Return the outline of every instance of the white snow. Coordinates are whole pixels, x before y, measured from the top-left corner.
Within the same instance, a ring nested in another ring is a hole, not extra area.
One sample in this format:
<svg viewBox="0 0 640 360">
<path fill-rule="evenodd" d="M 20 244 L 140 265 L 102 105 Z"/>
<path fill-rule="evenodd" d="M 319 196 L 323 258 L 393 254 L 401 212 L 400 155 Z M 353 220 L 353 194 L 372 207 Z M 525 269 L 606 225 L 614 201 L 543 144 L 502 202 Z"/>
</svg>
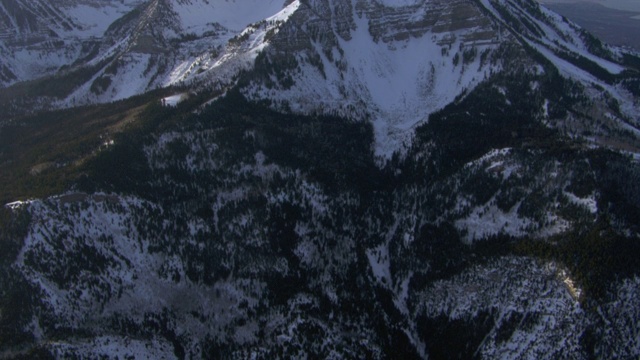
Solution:
<svg viewBox="0 0 640 360">
<path fill-rule="evenodd" d="M 489 152 L 478 159 L 474 161 L 467 164 L 465 165 L 468 166 L 473 166 L 487 161 L 494 158 L 500 158 L 510 154 L 512 150 L 512 148 L 503 148 L 499 149 L 493 149 L 489 151 Z"/>
<path fill-rule="evenodd" d="M 585 198 L 581 198 L 570 192 L 565 191 L 564 194 L 572 203 L 582 206 L 588 209 L 592 214 L 596 214 L 598 209 L 597 203 L 594 193 Z"/>
<path fill-rule="evenodd" d="M 147 78 L 142 75 L 147 67 L 150 60 L 150 55 L 137 53 L 133 53 L 128 55 L 127 63 L 128 65 L 124 68 L 119 70 L 117 76 L 112 79 L 111 92 L 108 96 L 109 99 L 114 100 L 118 100 L 125 99 L 138 94 L 143 93 L 149 89 L 149 82 Z"/>
<path fill-rule="evenodd" d="M 377 2 L 389 7 L 398 7 L 409 6 L 418 4 L 422 2 L 421 0 L 377 0 Z"/>
<path fill-rule="evenodd" d="M 230 33 L 217 40 L 219 46 L 226 47 L 220 55 L 212 56 L 209 51 L 197 56 L 190 56 L 175 65 L 163 82 L 162 86 L 168 86 L 183 82 L 201 80 L 225 85 L 231 83 L 238 72 L 251 68 L 256 57 L 269 44 L 264 38 L 269 31 L 277 31 L 279 21 L 285 21 L 300 7 L 300 2 L 295 0 L 285 8 L 275 6 L 276 2 L 265 2 L 264 6 L 270 5 L 269 17 L 265 18 L 265 23 L 253 25 L 246 28 L 237 35 L 247 35 L 248 39 L 237 46 L 226 43 L 235 33 Z M 252 2 L 245 2 L 243 6 L 247 6 Z M 229 2 L 224 4 L 238 4 Z"/>
<path fill-rule="evenodd" d="M 556 55 L 550 50 L 546 47 L 535 42 L 529 41 L 528 40 L 528 44 L 535 48 L 543 55 L 553 63 L 563 75 L 567 76 L 588 84 L 594 83 L 598 84 L 602 83 L 601 81 L 586 71 L 581 69 Z"/>
<path fill-rule="evenodd" d="M 120 59 L 124 65 L 118 68 L 117 73 L 106 75 L 102 71 L 95 74 L 93 78 L 78 88 L 70 95 L 59 103 L 68 106 L 99 102 L 114 101 L 128 98 L 149 90 L 151 85 L 148 78 L 142 75 L 149 65 L 151 57 L 149 54 L 135 53 L 128 53 L 120 57 Z M 97 95 L 91 91 L 91 87 L 94 81 L 102 77 L 106 77 L 110 79 L 110 84 L 104 92 Z M 113 51 L 118 51 L 119 44 L 113 47 Z"/>
<path fill-rule="evenodd" d="M 101 1 L 99 7 L 94 3 L 71 2 L 62 6 L 66 15 L 75 20 L 76 23 L 82 26 L 82 30 L 72 30 L 67 36 L 75 36 L 82 38 L 101 37 L 112 23 L 133 9 L 137 2 L 133 1 Z"/>
<path fill-rule="evenodd" d="M 162 101 L 163 105 L 173 107 L 177 106 L 177 105 L 185 99 L 187 95 L 184 93 L 175 95 L 163 98 Z"/>
<path fill-rule="evenodd" d="M 412 141 L 413 129 L 427 120 L 429 115 L 450 103 L 460 94 L 475 87 L 493 70 L 499 70 L 499 65 L 487 65 L 481 69 L 479 53 L 487 49 L 491 49 L 493 45 L 476 45 L 463 43 L 461 39 L 466 31 L 472 32 L 478 29 L 460 30 L 456 40 L 447 54 L 443 54 L 441 41 L 450 34 L 428 34 L 388 44 L 381 41 L 376 42 L 370 34 L 368 17 L 353 13 L 356 29 L 351 32 L 351 39 L 347 40 L 338 37 L 338 48 L 329 49 L 333 55 L 333 62 L 325 54 L 325 50 L 319 42 L 314 44 L 315 55 L 322 60 L 324 74 L 300 57 L 299 62 L 302 71 L 293 73 L 295 83 L 291 89 L 269 89 L 257 87 L 247 89 L 247 96 L 257 99 L 269 98 L 277 104 L 286 103 L 293 112 L 335 114 L 359 120 L 367 119 L 373 123 L 375 135 L 375 155 L 381 159 L 386 159 Z M 453 59 L 460 49 L 466 49 L 474 45 L 478 53 L 474 60 L 462 65 L 462 58 L 456 66 Z M 403 6 L 414 1 L 388 1 L 388 5 Z M 348 66 L 345 70 L 338 66 L 337 61 Z"/>
<path fill-rule="evenodd" d="M 211 0 L 207 1 L 199 0 L 193 0 L 184 2 L 172 2 L 172 6 L 174 10 L 179 16 L 182 22 L 182 26 L 187 33 L 193 32 L 200 33 L 202 29 L 213 23 L 217 23 L 231 30 L 237 31 L 241 31 L 249 25 L 258 21 L 268 18 L 281 11 L 284 8 L 285 0 L 238 0 L 234 1 L 222 0 Z"/>
<path fill-rule="evenodd" d="M 5 204 L 5 207 L 12 209 L 17 209 L 27 205 L 31 203 L 33 201 L 14 201 L 16 202 L 12 202 Z"/>
<path fill-rule="evenodd" d="M 517 213 L 519 205 L 515 206 L 506 213 L 501 210 L 494 204 L 490 201 L 488 204 L 475 207 L 467 217 L 456 221 L 455 226 L 466 233 L 464 237 L 465 242 L 470 243 L 476 240 L 484 238 L 488 236 L 500 234 L 506 234 L 514 236 L 522 236 L 528 234 L 527 227 L 530 223 L 529 219 L 520 218 Z"/>
<path fill-rule="evenodd" d="M 389 256 L 388 245 L 384 243 L 375 248 L 366 250 L 366 254 L 372 271 L 377 280 L 386 286 L 390 287 L 393 285 L 390 270 L 390 260 Z"/>
</svg>

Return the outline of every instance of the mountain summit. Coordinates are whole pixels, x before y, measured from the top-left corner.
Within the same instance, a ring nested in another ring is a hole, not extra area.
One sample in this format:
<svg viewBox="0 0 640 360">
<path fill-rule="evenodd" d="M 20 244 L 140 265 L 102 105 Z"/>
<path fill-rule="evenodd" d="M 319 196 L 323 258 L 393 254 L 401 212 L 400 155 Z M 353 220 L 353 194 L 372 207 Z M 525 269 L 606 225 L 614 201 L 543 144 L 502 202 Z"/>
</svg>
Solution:
<svg viewBox="0 0 640 360">
<path fill-rule="evenodd" d="M 254 70 L 255 75 L 241 90 L 250 100 L 272 102 L 272 108 L 302 114 L 329 114 L 373 122 L 376 136 L 376 154 L 383 159 L 410 143 L 413 130 L 428 119 L 429 115 L 471 92 L 481 83 L 491 79 L 526 72 L 535 77 L 555 72 L 582 89 L 574 89 L 572 96 L 586 98 L 568 119 L 547 119 L 568 130 L 608 136 L 613 129 L 637 135 L 638 119 L 636 69 L 632 55 L 605 45 L 577 26 L 531 1 L 288 1 L 166 1 L 96 2 L 70 1 L 57 4 L 11 1 L 2 4 L 7 22 L 2 42 L 4 85 L 54 74 L 52 81 L 68 83 L 62 90 L 51 93 L 35 90 L 29 101 L 22 97 L 12 100 L 40 108 L 63 107 L 119 100 L 160 87 L 187 86 L 193 91 L 212 88 L 225 89 L 236 82 L 241 72 Z M 544 98 L 539 105 L 540 117 L 549 116 L 548 109 L 556 107 L 557 98 Z M 609 108 L 612 103 L 620 104 L 614 111 L 598 111 L 594 109 Z M 4 89 L 9 99 L 22 92 Z M 542 99 L 545 88 L 531 90 Z M 585 115 L 582 119 L 573 119 L 576 111 Z"/>
</svg>

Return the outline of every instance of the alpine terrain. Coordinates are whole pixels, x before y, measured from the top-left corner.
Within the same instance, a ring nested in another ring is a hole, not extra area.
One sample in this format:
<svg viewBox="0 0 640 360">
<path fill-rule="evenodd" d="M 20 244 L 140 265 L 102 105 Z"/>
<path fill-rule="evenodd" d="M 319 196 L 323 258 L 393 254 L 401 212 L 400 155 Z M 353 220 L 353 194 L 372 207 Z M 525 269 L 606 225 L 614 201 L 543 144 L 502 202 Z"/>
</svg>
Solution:
<svg viewBox="0 0 640 360">
<path fill-rule="evenodd" d="M 161 359 L 209 358 L 628 359 L 640 355 L 640 53 L 607 45 L 574 23 L 529 0 L 0 0 L 0 182 L 0 298 L 0 358 Z"/>
</svg>

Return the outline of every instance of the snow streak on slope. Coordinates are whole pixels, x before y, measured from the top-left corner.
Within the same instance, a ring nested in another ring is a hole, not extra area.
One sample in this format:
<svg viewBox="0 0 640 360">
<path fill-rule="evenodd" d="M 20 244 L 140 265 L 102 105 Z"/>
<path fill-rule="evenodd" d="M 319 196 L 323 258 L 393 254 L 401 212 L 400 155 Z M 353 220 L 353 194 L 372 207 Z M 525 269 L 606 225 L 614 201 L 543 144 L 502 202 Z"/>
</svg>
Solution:
<svg viewBox="0 0 640 360">
<path fill-rule="evenodd" d="M 299 70 L 290 73 L 294 85 L 274 88 L 257 84 L 247 89 L 245 94 L 254 99 L 268 99 L 274 102 L 275 106 L 289 109 L 297 113 L 311 113 L 334 114 L 358 120 L 367 119 L 373 123 L 376 137 L 375 152 L 379 158 L 389 158 L 391 154 L 410 142 L 414 128 L 428 119 L 429 114 L 442 108 L 461 94 L 472 89 L 492 73 L 500 70 L 502 65 L 483 63 L 480 54 L 486 52 L 484 56 L 498 47 L 496 43 L 471 39 L 471 35 L 481 32 L 492 33 L 487 24 L 470 22 L 462 25 L 455 23 L 456 19 L 445 25 L 458 29 L 450 32 L 423 31 L 424 33 L 393 33 L 395 24 L 390 24 L 387 30 L 384 22 L 399 16 L 400 20 L 418 23 L 440 9 L 431 8 L 431 3 L 422 3 L 419 8 L 407 8 L 408 2 L 387 2 L 395 8 L 381 20 L 378 7 L 359 12 L 354 5 L 351 16 L 355 25 L 347 39 L 337 33 L 341 19 L 334 14 L 327 14 L 326 17 L 334 16 L 324 30 L 333 33 L 311 42 L 311 49 L 297 56 Z M 327 46 L 325 37 L 334 37 L 338 41 Z M 390 33 L 375 34 L 379 29 L 374 29 L 372 23 Z M 380 41 L 387 37 L 400 37 L 400 40 Z M 317 21 L 326 21 L 324 14 L 319 14 Z M 474 14 L 477 9 L 464 8 Z M 303 25 L 301 31 L 312 31 Z M 321 64 L 313 63 L 318 58 Z"/>
<path fill-rule="evenodd" d="M 107 2 L 103 1 L 98 5 L 93 1 L 81 2 L 66 4 L 61 6 L 65 13 L 72 19 L 73 19 L 80 29 L 75 31 L 69 32 L 66 35 L 70 37 L 86 38 L 95 37 L 102 37 L 110 26 L 117 20 L 137 6 L 141 4 L 140 0 L 123 2 L 111 1 Z"/>
<path fill-rule="evenodd" d="M 227 43 L 218 45 L 225 46 L 225 50 L 218 54 L 207 53 L 187 59 L 178 64 L 164 81 L 164 87 L 184 82 L 201 80 L 224 84 L 228 84 L 239 71 L 250 69 L 256 57 L 268 44 L 267 33 L 276 34 L 281 23 L 287 20 L 300 6 L 300 2 L 296 0 L 283 9 L 281 8 L 272 16 L 265 18 L 263 22 L 249 26 Z"/>
<path fill-rule="evenodd" d="M 602 106 L 605 112 L 605 118 L 615 121 L 614 126 L 630 132 L 636 136 L 640 136 L 640 103 L 626 90 L 617 85 L 611 85 L 591 74 L 585 70 L 558 56 L 551 50 L 543 45 L 531 41 L 529 44 L 551 61 L 563 76 L 585 85 L 589 85 L 598 89 L 605 89 L 606 97 L 611 97 L 620 104 L 622 105 L 619 110 L 621 114 L 616 114 L 605 106 Z M 601 96 L 600 91 L 595 91 L 592 87 L 585 90 L 594 98 Z"/>
<path fill-rule="evenodd" d="M 590 53 L 586 45 L 579 35 L 580 28 L 576 25 L 567 21 L 561 16 L 543 7 L 539 7 L 543 14 L 550 20 L 550 24 L 541 21 L 537 21 L 538 26 L 543 29 L 545 37 L 540 39 L 547 47 L 558 49 L 567 49 L 581 55 L 597 64 L 608 71 L 612 74 L 620 74 L 625 68 L 618 64 Z"/>
<path fill-rule="evenodd" d="M 212 1 L 194 0 L 173 2 L 172 6 L 174 10 L 180 17 L 183 29 L 185 33 L 193 33 L 200 34 L 205 27 L 212 23 L 217 23 L 232 31 L 241 31 L 251 24 L 269 17 L 277 13 L 283 9 L 285 2 L 284 0 L 239 0 L 235 1 L 219 0 Z"/>
</svg>

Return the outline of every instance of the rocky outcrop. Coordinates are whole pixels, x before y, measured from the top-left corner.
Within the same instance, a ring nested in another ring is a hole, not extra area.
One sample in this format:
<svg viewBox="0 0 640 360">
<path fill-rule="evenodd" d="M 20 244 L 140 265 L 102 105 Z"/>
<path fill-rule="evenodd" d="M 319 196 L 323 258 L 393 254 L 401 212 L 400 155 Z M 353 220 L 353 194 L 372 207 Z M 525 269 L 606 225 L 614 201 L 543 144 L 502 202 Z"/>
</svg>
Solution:
<svg viewBox="0 0 640 360">
<path fill-rule="evenodd" d="M 406 40 L 412 37 L 421 37 L 428 33 L 435 34 L 448 34 L 463 31 L 467 32 L 463 36 L 470 39 L 494 39 L 495 33 L 491 21 L 480 11 L 476 3 L 467 1 L 428 1 L 414 5 L 395 8 L 390 8 L 375 2 L 359 1 L 357 7 L 361 15 L 369 19 L 369 27 L 372 37 L 376 40 L 381 40 L 387 43 Z"/>
</svg>

